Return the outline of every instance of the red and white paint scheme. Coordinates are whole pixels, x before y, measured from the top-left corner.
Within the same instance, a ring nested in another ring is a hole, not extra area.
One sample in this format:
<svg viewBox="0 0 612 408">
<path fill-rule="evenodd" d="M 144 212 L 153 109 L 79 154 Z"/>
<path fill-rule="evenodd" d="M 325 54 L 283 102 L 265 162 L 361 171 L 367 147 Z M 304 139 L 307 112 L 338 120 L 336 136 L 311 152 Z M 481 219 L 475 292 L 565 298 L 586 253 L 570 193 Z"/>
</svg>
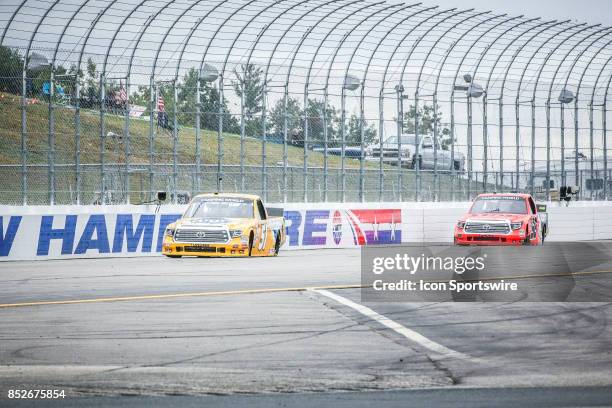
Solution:
<svg viewBox="0 0 612 408">
<path fill-rule="evenodd" d="M 529 194 L 509 194 L 482 194 L 476 197 L 469 211 L 459 219 L 454 229 L 454 244 L 459 245 L 538 245 L 543 243 L 548 229 L 545 206 L 538 206 Z"/>
</svg>

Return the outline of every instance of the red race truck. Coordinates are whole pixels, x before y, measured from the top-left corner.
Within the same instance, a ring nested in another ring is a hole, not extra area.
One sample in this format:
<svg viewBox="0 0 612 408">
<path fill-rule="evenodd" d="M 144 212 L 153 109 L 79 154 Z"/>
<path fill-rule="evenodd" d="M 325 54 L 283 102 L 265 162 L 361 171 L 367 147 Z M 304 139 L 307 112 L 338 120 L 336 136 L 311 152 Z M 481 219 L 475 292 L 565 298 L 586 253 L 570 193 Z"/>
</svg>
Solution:
<svg viewBox="0 0 612 408">
<path fill-rule="evenodd" d="M 502 194 L 481 194 L 475 198 L 470 209 L 457 223 L 454 230 L 454 245 L 538 245 L 543 243 L 548 231 L 548 223 L 545 205 L 537 205 L 530 194 L 504 193 Z"/>
</svg>

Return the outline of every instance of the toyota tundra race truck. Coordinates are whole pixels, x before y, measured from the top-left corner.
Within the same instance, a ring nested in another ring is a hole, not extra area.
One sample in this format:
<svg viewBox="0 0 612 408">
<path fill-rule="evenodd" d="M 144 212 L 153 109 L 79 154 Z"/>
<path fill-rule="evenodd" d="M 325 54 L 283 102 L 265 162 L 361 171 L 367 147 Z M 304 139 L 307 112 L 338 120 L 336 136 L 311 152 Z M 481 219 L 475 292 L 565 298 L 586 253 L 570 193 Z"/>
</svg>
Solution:
<svg viewBox="0 0 612 408">
<path fill-rule="evenodd" d="M 285 241 L 285 226 L 282 209 L 266 208 L 257 195 L 213 193 L 197 195 L 190 202 L 187 209 L 181 218 L 166 228 L 162 247 L 162 254 L 171 258 L 179 258 L 183 256 L 214 257 L 269 256 L 276 256 Z"/>
<path fill-rule="evenodd" d="M 454 229 L 454 244 L 459 245 L 538 245 L 543 243 L 548 231 L 548 222 L 545 205 L 537 205 L 530 194 L 481 194 L 476 197 L 468 213 L 459 219 Z"/>
</svg>

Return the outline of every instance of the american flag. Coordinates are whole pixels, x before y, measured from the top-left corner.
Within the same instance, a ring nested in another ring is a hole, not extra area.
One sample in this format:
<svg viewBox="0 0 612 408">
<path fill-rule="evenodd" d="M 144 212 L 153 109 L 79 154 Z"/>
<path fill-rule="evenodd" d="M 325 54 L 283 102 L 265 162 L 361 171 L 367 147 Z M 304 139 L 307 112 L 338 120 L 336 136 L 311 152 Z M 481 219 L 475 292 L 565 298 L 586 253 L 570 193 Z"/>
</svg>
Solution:
<svg viewBox="0 0 612 408">
<path fill-rule="evenodd" d="M 127 100 L 127 93 L 125 87 L 121 86 L 119 93 L 119 100 L 123 102 L 126 102 Z"/>
<path fill-rule="evenodd" d="M 165 110 L 165 106 L 163 97 L 160 94 L 158 98 L 157 108 L 158 112 L 164 112 Z"/>
</svg>

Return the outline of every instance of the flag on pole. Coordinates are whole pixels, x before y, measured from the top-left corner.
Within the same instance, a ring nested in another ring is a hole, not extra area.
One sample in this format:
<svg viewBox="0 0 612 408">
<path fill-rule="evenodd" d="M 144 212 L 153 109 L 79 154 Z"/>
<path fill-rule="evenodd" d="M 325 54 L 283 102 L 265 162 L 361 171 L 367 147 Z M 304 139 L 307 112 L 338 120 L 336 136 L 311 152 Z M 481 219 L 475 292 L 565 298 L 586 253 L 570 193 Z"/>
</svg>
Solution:
<svg viewBox="0 0 612 408">
<path fill-rule="evenodd" d="M 160 94 L 158 98 L 157 108 L 158 112 L 164 112 L 165 110 L 165 106 L 163 97 Z"/>
<path fill-rule="evenodd" d="M 122 102 L 127 102 L 127 93 L 125 88 L 122 84 L 119 93 L 119 100 Z"/>
</svg>

